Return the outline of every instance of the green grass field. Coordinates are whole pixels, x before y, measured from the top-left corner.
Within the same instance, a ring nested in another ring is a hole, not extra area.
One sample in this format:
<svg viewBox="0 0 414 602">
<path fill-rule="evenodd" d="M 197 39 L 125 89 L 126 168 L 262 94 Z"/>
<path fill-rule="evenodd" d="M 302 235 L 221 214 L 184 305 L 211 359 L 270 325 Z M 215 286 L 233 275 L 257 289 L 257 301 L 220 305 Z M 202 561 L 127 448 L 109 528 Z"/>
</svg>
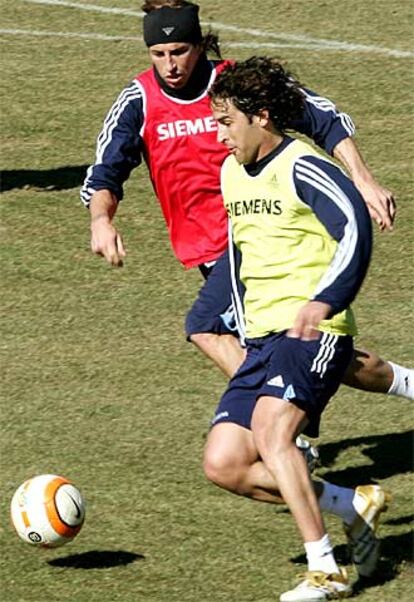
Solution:
<svg viewBox="0 0 414 602">
<path fill-rule="evenodd" d="M 2 57 L 1 122 L 2 146 L 1 252 L 2 314 L 1 361 L 2 380 L 1 403 L 0 597 L 3 602 L 274 602 L 306 567 L 302 546 L 291 518 L 285 510 L 235 497 L 204 481 L 200 460 L 209 419 L 226 383 L 220 373 L 183 340 L 183 318 L 202 281 L 196 270 L 185 272 L 172 255 L 161 214 L 150 187 L 145 166 L 135 171 L 126 187 L 126 198 L 116 219 L 129 253 L 123 269 L 115 271 L 89 252 L 88 216 L 77 197 L 87 164 L 93 161 L 96 136 L 113 99 L 134 74 L 147 65 L 146 49 L 140 41 L 141 18 L 125 13 L 104 11 L 105 7 L 139 12 L 141 3 L 130 0 L 55 1 L 0 0 Z M 202 21 L 214 22 L 225 56 L 239 58 L 265 53 L 284 58 L 304 84 L 333 99 L 353 116 L 358 128 L 357 140 L 377 178 L 397 194 L 398 216 L 394 233 L 375 233 L 375 250 L 370 273 L 356 305 L 360 329 L 358 343 L 402 364 L 413 365 L 413 127 L 413 4 L 408 0 L 346 0 L 264 0 L 260 3 L 202 0 Z M 383 541 L 380 576 L 357 591 L 360 602 L 407 602 L 414 599 L 413 546 L 410 529 L 413 517 L 412 443 L 413 405 L 408 400 L 359 392 L 343 386 L 326 411 L 319 443 L 324 464 L 318 474 L 351 486 L 368 482 L 380 482 L 394 493 L 394 501 L 379 530 Z M 9 502 L 16 487 L 29 476 L 51 472 L 71 477 L 84 493 L 88 505 L 85 525 L 75 542 L 54 551 L 36 550 L 19 541 L 9 523 Z M 346 563 L 345 540 L 339 521 L 330 518 L 326 521 L 339 559 Z"/>
</svg>

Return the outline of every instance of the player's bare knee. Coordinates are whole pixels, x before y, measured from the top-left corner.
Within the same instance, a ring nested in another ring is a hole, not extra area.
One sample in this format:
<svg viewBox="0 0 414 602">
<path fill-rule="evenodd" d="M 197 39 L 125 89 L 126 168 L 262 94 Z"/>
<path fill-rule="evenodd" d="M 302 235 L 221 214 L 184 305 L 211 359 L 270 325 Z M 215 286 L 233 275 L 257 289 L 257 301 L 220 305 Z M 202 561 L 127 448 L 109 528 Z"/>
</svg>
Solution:
<svg viewBox="0 0 414 602">
<path fill-rule="evenodd" d="M 229 462 L 219 454 L 213 450 L 209 450 L 204 454 L 203 463 L 203 471 L 208 480 L 219 486 L 227 488 L 227 485 L 230 485 L 230 481 L 229 477 L 231 473 Z"/>
<path fill-rule="evenodd" d="M 227 490 L 240 495 L 245 495 L 246 493 L 242 485 L 243 481 L 243 469 L 235 463 L 232 459 L 215 452 L 214 449 L 204 454 L 203 465 L 203 470 L 207 479 L 216 485 Z"/>
</svg>

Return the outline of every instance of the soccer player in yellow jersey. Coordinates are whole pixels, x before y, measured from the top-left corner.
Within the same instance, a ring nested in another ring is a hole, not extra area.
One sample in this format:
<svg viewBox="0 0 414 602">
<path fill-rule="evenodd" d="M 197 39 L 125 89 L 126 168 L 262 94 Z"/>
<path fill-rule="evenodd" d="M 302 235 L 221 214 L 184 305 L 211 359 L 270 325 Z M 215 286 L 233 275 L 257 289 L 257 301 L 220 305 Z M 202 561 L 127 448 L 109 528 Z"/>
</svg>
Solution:
<svg viewBox="0 0 414 602">
<path fill-rule="evenodd" d="M 247 358 L 231 381 L 218 406 L 205 449 L 204 469 L 208 478 L 223 488 L 262 501 L 285 501 L 302 535 L 308 562 L 308 573 L 297 587 L 281 595 L 281 602 L 315 601 L 346 597 L 352 591 L 345 571 L 337 566 L 320 510 L 334 513 L 343 519 L 353 551 L 353 560 L 360 575 L 369 576 L 375 569 L 378 558 L 378 542 L 375 531 L 380 513 L 387 508 L 388 495 L 377 485 L 359 486 L 355 491 L 325 482 L 312 482 L 303 456 L 294 443 L 300 433 L 318 436 L 321 413 L 338 388 L 351 357 L 356 326 L 350 305 L 363 282 L 370 259 L 372 239 L 370 218 L 362 198 L 350 179 L 333 163 L 308 145 L 287 135 L 287 124 L 301 112 L 304 100 L 299 83 L 275 60 L 255 57 L 226 69 L 217 79 L 210 92 L 214 116 L 218 123 L 218 138 L 231 152 L 222 167 L 222 192 L 231 227 L 233 241 L 241 254 L 240 276 L 245 288 L 244 306 Z"/>
</svg>

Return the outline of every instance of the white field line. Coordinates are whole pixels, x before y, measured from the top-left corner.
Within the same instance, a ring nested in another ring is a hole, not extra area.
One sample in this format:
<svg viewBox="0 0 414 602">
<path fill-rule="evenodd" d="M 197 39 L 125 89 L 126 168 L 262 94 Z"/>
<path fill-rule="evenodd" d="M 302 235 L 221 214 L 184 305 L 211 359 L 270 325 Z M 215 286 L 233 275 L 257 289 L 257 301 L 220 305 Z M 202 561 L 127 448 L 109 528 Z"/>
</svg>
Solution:
<svg viewBox="0 0 414 602">
<path fill-rule="evenodd" d="M 280 40 L 276 43 L 272 42 L 257 43 L 251 42 L 230 42 L 223 45 L 230 47 L 257 48 L 270 48 L 291 47 L 312 50 L 327 50 L 381 54 L 398 58 L 414 58 L 414 52 L 391 49 L 373 45 L 354 44 L 345 42 L 314 38 L 302 35 L 268 32 L 256 29 L 248 29 L 216 22 L 202 22 L 202 26 L 209 26 L 216 29 L 255 37 Z M 143 12 L 120 8 L 113 8 L 63 0 L 22 0 L 27 3 L 46 5 L 59 6 L 97 12 L 123 15 L 143 18 Z M 120 36 L 106 36 L 97 38 L 97 34 L 89 34 L 91 39 L 114 40 L 130 40 L 136 38 Z M 71 34 L 66 37 L 73 37 L 77 34 Z M 78 34 L 80 38 L 88 35 Z M 4 29 L 0 33 L 6 33 Z"/>
<path fill-rule="evenodd" d="M 136 16 L 143 19 L 144 13 L 140 11 L 134 11 L 129 9 L 115 8 L 106 7 L 90 4 L 71 2 L 64 0 L 22 0 L 34 4 L 60 6 L 79 9 L 89 11 L 101 12 L 102 13 L 118 14 L 130 16 Z"/>
<path fill-rule="evenodd" d="M 50 37 L 73 38 L 101 41 L 133 41 L 140 44 L 144 44 L 142 37 L 136 36 L 130 36 L 112 35 L 92 33 L 70 32 L 58 32 L 37 30 L 15 29 L 0 28 L 0 35 L 15 35 L 38 37 Z M 279 42 L 281 43 L 263 42 L 253 42 L 249 43 L 237 42 L 227 42 L 222 45 L 231 48 L 250 48 L 254 49 L 263 48 L 277 49 L 278 48 L 294 48 L 319 51 L 320 50 L 326 50 L 326 47 L 314 44 L 305 46 L 299 43 Z"/>
<path fill-rule="evenodd" d="M 74 38 L 79 38 L 88 40 L 111 41 L 142 41 L 140 38 L 131 36 L 119 36 L 102 34 L 69 32 L 58 32 L 34 30 L 16 29 L 0 29 L 0 34 L 9 35 L 19 35 L 39 37 L 51 37 Z"/>
</svg>

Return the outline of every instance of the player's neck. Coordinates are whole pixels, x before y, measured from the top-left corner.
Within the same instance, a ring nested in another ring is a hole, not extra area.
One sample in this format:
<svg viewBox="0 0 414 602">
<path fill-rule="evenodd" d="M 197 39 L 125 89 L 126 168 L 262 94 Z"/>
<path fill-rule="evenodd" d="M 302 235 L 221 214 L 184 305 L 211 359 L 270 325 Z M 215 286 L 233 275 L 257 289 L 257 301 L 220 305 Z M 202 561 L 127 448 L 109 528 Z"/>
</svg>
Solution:
<svg viewBox="0 0 414 602">
<path fill-rule="evenodd" d="M 182 100 L 193 100 L 200 96 L 207 88 L 210 81 L 212 70 L 212 63 L 207 58 L 205 54 L 202 54 L 193 71 L 186 85 L 182 88 L 178 89 L 174 89 L 168 86 L 158 73 L 156 69 L 154 68 L 155 77 L 159 85 L 164 92 L 170 96 Z"/>
<path fill-rule="evenodd" d="M 256 161 L 258 162 L 264 159 L 270 155 L 274 156 L 277 152 L 284 140 L 284 136 L 281 134 L 273 132 L 269 132 L 265 137 L 260 147 Z"/>
<path fill-rule="evenodd" d="M 272 149 L 269 145 L 265 154 L 260 153 L 256 161 L 248 164 L 245 164 L 244 167 L 246 171 L 249 175 L 254 176 L 258 175 L 264 168 L 268 164 L 290 144 L 294 139 L 290 137 L 285 135 L 286 136 L 280 136 L 280 141 L 274 144 Z"/>
</svg>

